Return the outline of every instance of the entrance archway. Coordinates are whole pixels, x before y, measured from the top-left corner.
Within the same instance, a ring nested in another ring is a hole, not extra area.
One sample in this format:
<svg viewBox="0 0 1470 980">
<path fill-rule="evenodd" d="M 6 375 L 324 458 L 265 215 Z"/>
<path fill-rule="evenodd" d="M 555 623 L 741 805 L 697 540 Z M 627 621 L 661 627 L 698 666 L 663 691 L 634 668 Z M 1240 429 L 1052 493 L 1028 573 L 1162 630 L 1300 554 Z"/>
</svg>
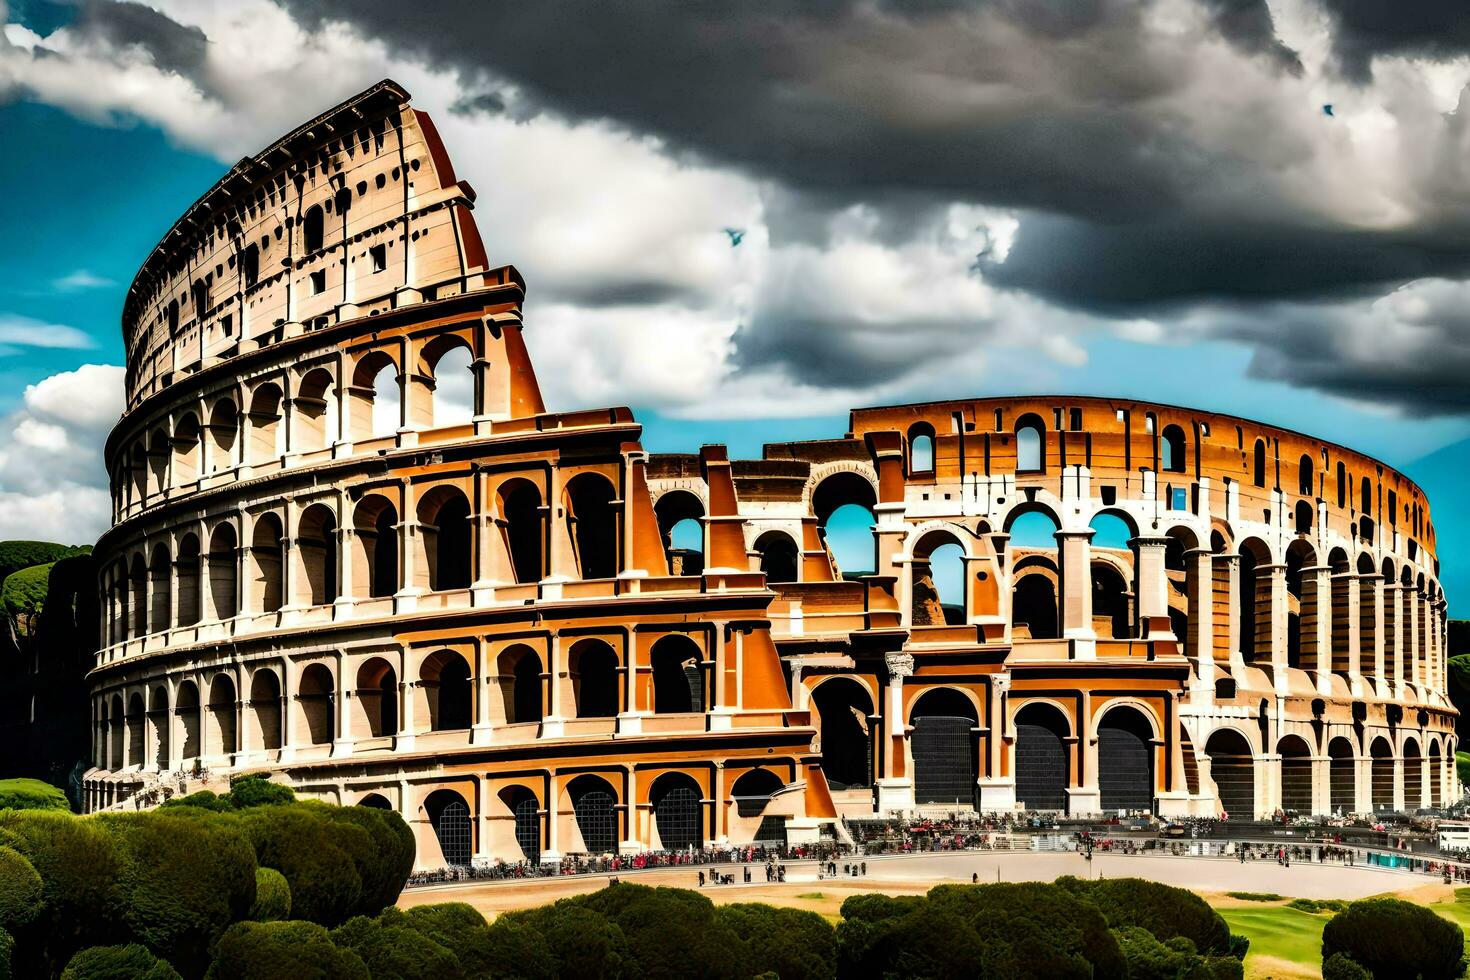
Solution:
<svg viewBox="0 0 1470 980">
<path fill-rule="evenodd" d="M 578 829 L 582 836 L 584 852 L 591 855 L 607 854 L 616 851 L 618 836 L 615 795 L 610 784 L 599 776 L 583 775 L 573 780 L 568 788 Z"/>
<path fill-rule="evenodd" d="M 439 844 L 446 866 L 469 866 L 472 852 L 472 826 L 469 807 L 461 795 L 451 790 L 436 790 L 425 800 L 425 809 Z"/>
<path fill-rule="evenodd" d="M 920 804 L 946 804 L 973 807 L 977 783 L 977 749 L 974 728 L 978 726 L 978 718 L 972 702 L 957 689 L 939 688 L 924 693 L 915 703 L 910 714 L 912 756 L 914 761 L 915 801 Z"/>
<path fill-rule="evenodd" d="M 1101 808 L 1105 811 L 1153 811 L 1153 727 L 1138 709 L 1125 705 L 1109 709 L 1098 724 L 1098 779 Z"/>
<path fill-rule="evenodd" d="M 817 709 L 820 722 L 820 739 L 823 772 L 830 787 L 834 789 L 864 788 L 872 785 L 870 720 L 874 714 L 872 700 L 863 686 L 851 679 L 839 677 L 824 681 L 813 690 L 811 698 Z"/>
<path fill-rule="evenodd" d="M 1017 801 L 1027 810 L 1066 810 L 1066 790 L 1070 777 L 1069 753 L 1066 741 L 1070 734 L 1070 726 L 1062 712 L 1053 705 L 1033 702 L 1022 707 L 1016 715 L 1015 772 Z"/>
<path fill-rule="evenodd" d="M 667 852 L 701 848 L 703 844 L 702 808 L 700 791 L 693 779 L 682 773 L 667 773 L 654 782 L 651 793 L 651 801 L 661 848 Z"/>
<path fill-rule="evenodd" d="M 1215 782 L 1221 810 L 1228 819 L 1253 820 L 1255 815 L 1254 772 L 1254 756 L 1248 741 L 1244 736 L 1232 729 L 1222 729 L 1212 733 L 1206 744 L 1206 753 L 1211 761 L 1211 772 Z"/>
<path fill-rule="evenodd" d="M 1394 761 L 1391 748 L 1386 739 L 1379 737 L 1374 739 L 1371 748 L 1371 803 L 1374 811 L 1390 810 L 1394 809 Z"/>
<path fill-rule="evenodd" d="M 1286 812 L 1306 815 L 1313 812 L 1312 775 L 1311 751 L 1307 743 L 1298 735 L 1285 735 L 1278 743 L 1278 752 L 1281 757 L 1281 807 Z"/>
<path fill-rule="evenodd" d="M 1356 811 L 1356 750 L 1348 739 L 1336 736 L 1329 744 L 1329 773 L 1330 807 L 1333 813 L 1346 815 Z"/>
</svg>

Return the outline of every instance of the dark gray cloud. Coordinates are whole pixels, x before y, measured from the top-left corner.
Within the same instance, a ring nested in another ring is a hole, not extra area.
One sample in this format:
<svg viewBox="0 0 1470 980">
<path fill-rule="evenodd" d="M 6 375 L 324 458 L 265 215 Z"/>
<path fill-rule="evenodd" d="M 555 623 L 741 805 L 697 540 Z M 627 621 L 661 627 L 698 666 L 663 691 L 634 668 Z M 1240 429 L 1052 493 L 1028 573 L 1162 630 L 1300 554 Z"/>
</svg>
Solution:
<svg viewBox="0 0 1470 980">
<path fill-rule="evenodd" d="M 1438 59 L 1454 57 L 1470 52 L 1470 9 L 1463 0 L 1319 0 L 1334 20 L 1333 49 L 1342 70 L 1348 77 L 1361 82 L 1371 79 L 1373 58 L 1380 55 L 1418 56 Z"/>
<path fill-rule="evenodd" d="M 208 41 L 203 31 L 196 27 L 181 25 L 166 15 L 140 3 L 108 0 L 84 0 L 70 28 L 77 34 L 116 46 L 139 46 L 148 51 L 154 63 L 160 68 L 193 78 L 204 63 Z"/>
<path fill-rule="evenodd" d="M 1303 67 L 1298 54 L 1277 38 L 1273 17 L 1265 0 L 1202 0 L 1205 7 L 1210 10 L 1215 27 L 1223 37 L 1244 51 L 1268 56 L 1285 70 L 1297 76 L 1302 72 Z"/>
</svg>

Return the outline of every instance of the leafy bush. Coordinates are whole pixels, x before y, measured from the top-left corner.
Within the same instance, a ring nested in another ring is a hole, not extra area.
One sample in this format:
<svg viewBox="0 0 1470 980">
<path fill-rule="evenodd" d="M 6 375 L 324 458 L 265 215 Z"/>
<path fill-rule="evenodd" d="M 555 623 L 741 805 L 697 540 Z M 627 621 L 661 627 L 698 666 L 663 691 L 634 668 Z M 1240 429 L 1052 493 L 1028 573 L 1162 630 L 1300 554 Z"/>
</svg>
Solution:
<svg viewBox="0 0 1470 980">
<path fill-rule="evenodd" d="M 1183 889 L 1135 878 L 1127 878 L 1086 881 L 1071 876 L 1057 879 L 1057 885 L 1083 897 L 1101 910 L 1110 928 L 1141 925 L 1163 943 L 1180 935 L 1189 939 L 1202 955 L 1229 954 L 1231 939 L 1229 928 L 1222 916 L 1197 895 Z"/>
<path fill-rule="evenodd" d="M 88 948 L 77 953 L 70 961 L 61 975 L 62 980 L 180 980 L 180 974 L 166 961 L 159 958 L 141 944 L 124 945 Z"/>
<path fill-rule="evenodd" d="M 290 919 L 291 905 L 291 897 L 288 883 L 281 873 L 271 868 L 256 868 L 255 873 L 256 884 L 255 897 L 249 916 L 251 920 L 260 922 Z"/>
<path fill-rule="evenodd" d="M 1322 969 L 1323 980 L 1373 980 L 1373 975 L 1355 961 L 1342 952 L 1334 954 L 1324 961 Z"/>
<path fill-rule="evenodd" d="M 1069 976 L 1126 977 L 1126 965 L 1115 937 L 1108 930 L 1109 923 L 1097 908 L 1071 891 L 1048 884 L 1024 883 L 977 886 L 941 885 L 928 892 L 929 903 L 950 910 L 968 920 L 985 946 L 986 973 L 1014 976 Z"/>
<path fill-rule="evenodd" d="M 326 812 L 331 821 L 340 825 L 351 825 L 362 830 L 369 848 L 354 856 L 361 884 L 361 896 L 357 912 L 364 915 L 373 915 L 396 903 L 414 864 L 416 843 L 412 830 L 397 812 L 359 806 L 331 808 Z"/>
<path fill-rule="evenodd" d="M 18 570 L 6 576 L 0 588 L 0 602 L 9 616 L 17 618 L 39 615 L 45 604 L 53 564 L 47 563 Z"/>
<path fill-rule="evenodd" d="M 235 808 L 233 802 L 226 796 L 221 796 L 209 790 L 200 790 L 186 796 L 170 798 L 162 803 L 158 809 L 163 810 L 177 808 L 191 808 L 215 812 L 232 812 Z"/>
<path fill-rule="evenodd" d="M 1353 902 L 1346 909 L 1329 920 L 1323 932 L 1322 953 L 1324 962 L 1342 953 L 1377 977 L 1420 977 L 1424 980 L 1449 980 L 1460 977 L 1465 969 L 1463 932 L 1460 927 L 1425 908 L 1397 899 L 1379 898 Z"/>
<path fill-rule="evenodd" d="M 1241 980 L 1244 971 L 1241 961 L 1229 956 L 1201 957 L 1190 940 L 1181 936 L 1162 942 L 1146 929 L 1138 926 L 1127 926 L 1113 931 L 1128 965 L 1128 980 L 1176 980 L 1183 977 L 1192 980 Z"/>
<path fill-rule="evenodd" d="M 38 914 L 43 893 L 43 886 L 39 873 L 26 857 L 8 846 L 0 846 L 0 928 L 9 933 L 30 923 Z"/>
<path fill-rule="evenodd" d="M 1312 914 L 1329 913 L 1336 913 L 1345 909 L 1349 903 L 1340 899 L 1323 899 L 1319 900 L 1299 898 L 1286 903 L 1288 907 Z"/>
<path fill-rule="evenodd" d="M 362 883 L 354 856 L 371 848 L 366 832 L 351 824 L 334 824 L 327 815 L 327 808 L 300 804 L 292 806 L 263 806 L 244 812 L 240 818 L 255 848 L 259 865 L 279 871 L 288 882 L 295 917 L 330 927 L 338 926 L 360 911 Z"/>
<path fill-rule="evenodd" d="M 227 798 L 235 809 L 244 809 L 267 805 L 287 804 L 295 801 L 294 791 L 288 786 L 272 781 L 260 774 L 252 774 L 233 779 Z"/>
<path fill-rule="evenodd" d="M 626 939 L 631 973 L 654 977 L 678 977 L 693 974 L 709 977 L 735 976 L 747 952 L 745 945 L 725 922 L 715 917 L 713 904 L 706 897 L 687 890 L 620 884 L 574 899 L 617 925 Z"/>
<path fill-rule="evenodd" d="M 522 934 L 512 917 L 502 917 L 499 934 L 492 934 L 490 926 L 479 912 L 466 903 L 442 903 L 416 907 L 405 912 L 395 908 L 387 908 L 378 920 L 384 925 L 410 929 L 450 951 L 467 977 L 499 976 L 508 973 L 515 976 L 554 976 L 554 962 L 539 937 L 533 933 Z"/>
<path fill-rule="evenodd" d="M 262 923 L 241 922 L 234 925 L 220 938 L 213 962 L 206 976 L 212 980 L 260 980 L 277 977 L 308 978 L 315 980 L 371 980 L 371 976 L 362 959 L 353 950 L 336 946 L 325 928 L 312 922 L 291 921 Z"/>
<path fill-rule="evenodd" d="M 36 779 L 23 778 L 0 779 L 0 810 L 22 809 L 27 810 L 47 810 L 70 811 L 70 805 L 64 793 L 60 788 Z"/>
<path fill-rule="evenodd" d="M 181 972 L 195 977 L 208 967 L 210 948 L 231 924 L 248 916 L 256 899 L 255 856 L 248 840 L 234 823 L 167 813 L 108 814 L 96 819 L 117 840 L 122 861 L 119 877 L 121 914 L 129 936 L 171 961 Z"/>
<path fill-rule="evenodd" d="M 333 931 L 330 938 L 338 947 L 352 950 L 360 957 L 373 977 L 392 977 L 398 980 L 458 980 L 466 976 L 457 959 L 449 950 L 417 931 L 402 925 L 384 925 L 381 921 L 358 915 Z"/>
<path fill-rule="evenodd" d="M 622 974 L 628 955 L 622 930 L 599 912 L 574 899 L 565 899 L 549 905 L 502 917 L 502 921 L 527 927 L 542 938 L 554 963 L 554 972 L 559 976 L 594 977 L 615 977 Z M 762 972 L 752 966 L 751 973 Z"/>
<path fill-rule="evenodd" d="M 785 980 L 792 978 L 833 978 L 836 970 L 836 940 L 834 928 L 817 913 L 760 904 L 734 904 L 719 907 L 715 914 L 746 946 L 748 954 L 744 962 L 752 975 L 773 974 Z M 568 931 L 567 939 L 578 934 L 574 931 Z M 563 968 L 562 975 L 574 975 Z"/>
<path fill-rule="evenodd" d="M 1263 902 L 1274 902 L 1283 900 L 1283 896 L 1275 893 L 1240 891 L 1232 891 L 1225 893 L 1230 897 L 1240 900 L 1246 901 Z"/>
</svg>

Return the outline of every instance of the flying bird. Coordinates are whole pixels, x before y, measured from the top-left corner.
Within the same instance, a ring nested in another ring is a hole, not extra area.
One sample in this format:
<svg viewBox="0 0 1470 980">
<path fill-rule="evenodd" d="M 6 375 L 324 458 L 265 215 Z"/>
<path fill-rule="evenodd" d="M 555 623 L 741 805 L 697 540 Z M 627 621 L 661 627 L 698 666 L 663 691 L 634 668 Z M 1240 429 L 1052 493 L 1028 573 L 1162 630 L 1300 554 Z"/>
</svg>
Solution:
<svg viewBox="0 0 1470 980">
<path fill-rule="evenodd" d="M 1332 104 L 1324 104 L 1322 107 L 1323 114 L 1330 117 L 1334 117 L 1334 109 Z"/>
<path fill-rule="evenodd" d="M 744 229 L 727 228 L 723 229 L 724 233 L 729 237 L 732 248 L 740 245 L 746 233 Z"/>
</svg>

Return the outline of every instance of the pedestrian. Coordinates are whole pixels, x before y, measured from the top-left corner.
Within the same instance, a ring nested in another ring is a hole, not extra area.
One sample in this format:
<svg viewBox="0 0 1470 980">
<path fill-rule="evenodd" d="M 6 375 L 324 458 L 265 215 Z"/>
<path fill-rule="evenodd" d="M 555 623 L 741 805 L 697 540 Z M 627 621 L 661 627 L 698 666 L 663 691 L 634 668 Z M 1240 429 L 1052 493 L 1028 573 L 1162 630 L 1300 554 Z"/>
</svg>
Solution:
<svg viewBox="0 0 1470 980">
<path fill-rule="evenodd" d="M 698 874 L 698 879 L 699 885 L 702 889 L 706 884 L 706 877 L 704 872 L 701 870 Z"/>
</svg>

